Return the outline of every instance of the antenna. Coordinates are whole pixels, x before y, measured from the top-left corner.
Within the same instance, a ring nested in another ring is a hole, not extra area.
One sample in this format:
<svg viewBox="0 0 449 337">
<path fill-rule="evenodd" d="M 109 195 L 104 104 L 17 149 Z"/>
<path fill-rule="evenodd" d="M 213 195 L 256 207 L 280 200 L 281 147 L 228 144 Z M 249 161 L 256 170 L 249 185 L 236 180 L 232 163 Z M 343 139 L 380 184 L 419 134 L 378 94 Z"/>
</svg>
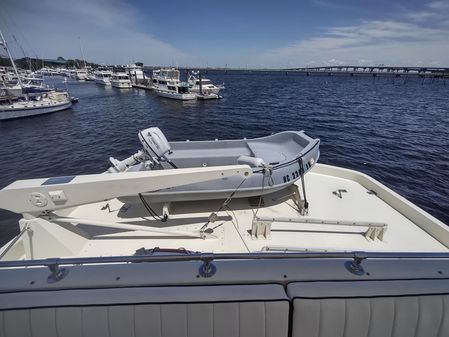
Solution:
<svg viewBox="0 0 449 337">
<path fill-rule="evenodd" d="M 81 52 L 84 64 L 84 68 L 86 68 L 86 63 L 84 54 L 82 46 L 80 37 L 78 37 L 79 41 L 80 50 Z"/>
<path fill-rule="evenodd" d="M 3 35 L 1 31 L 0 32 L 0 36 L 1 38 L 0 45 L 2 45 L 5 49 L 6 50 L 11 62 L 16 75 L 18 79 L 18 82 L 21 88 L 23 88 L 22 82 L 19 74 L 15 63 L 13 59 Z"/>
</svg>

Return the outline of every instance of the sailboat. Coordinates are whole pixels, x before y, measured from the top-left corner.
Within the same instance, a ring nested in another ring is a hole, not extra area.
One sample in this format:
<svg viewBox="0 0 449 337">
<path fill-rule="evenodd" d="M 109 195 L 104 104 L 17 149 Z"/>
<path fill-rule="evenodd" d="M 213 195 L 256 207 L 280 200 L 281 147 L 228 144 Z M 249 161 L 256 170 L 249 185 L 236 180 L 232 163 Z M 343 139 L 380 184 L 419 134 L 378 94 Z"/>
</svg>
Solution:
<svg viewBox="0 0 449 337">
<path fill-rule="evenodd" d="M 27 89 L 22 80 L 2 32 L 0 30 L 0 45 L 4 47 L 9 57 L 15 73 L 17 77 L 17 85 L 22 91 L 22 95 L 18 96 L 8 96 L 0 106 L 0 120 L 5 120 L 40 115 L 63 110 L 70 108 L 72 104 L 71 98 L 67 92 L 54 90 L 42 93 L 41 95 L 30 95 L 27 93 Z"/>
<path fill-rule="evenodd" d="M 90 73 L 90 67 L 87 67 L 83 48 L 81 43 L 81 39 L 82 38 L 78 37 L 80 50 L 82 56 L 83 62 L 83 67 L 79 69 L 75 69 L 74 72 L 74 78 L 78 81 L 93 81 L 95 80 L 93 74 Z"/>
</svg>

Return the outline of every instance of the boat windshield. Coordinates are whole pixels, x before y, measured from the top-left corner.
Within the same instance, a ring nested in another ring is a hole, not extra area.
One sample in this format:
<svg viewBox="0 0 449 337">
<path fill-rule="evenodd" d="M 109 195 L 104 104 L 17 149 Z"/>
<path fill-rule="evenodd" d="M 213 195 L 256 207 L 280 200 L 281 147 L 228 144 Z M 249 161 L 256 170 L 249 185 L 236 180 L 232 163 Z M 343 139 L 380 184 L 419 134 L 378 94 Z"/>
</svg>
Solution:
<svg viewBox="0 0 449 337">
<path fill-rule="evenodd" d="M 203 80 L 205 79 L 201 80 L 202 85 L 208 84 L 212 84 L 213 83 L 209 80 Z M 199 85 L 200 83 L 200 82 L 198 79 L 196 82 L 196 85 Z"/>
</svg>

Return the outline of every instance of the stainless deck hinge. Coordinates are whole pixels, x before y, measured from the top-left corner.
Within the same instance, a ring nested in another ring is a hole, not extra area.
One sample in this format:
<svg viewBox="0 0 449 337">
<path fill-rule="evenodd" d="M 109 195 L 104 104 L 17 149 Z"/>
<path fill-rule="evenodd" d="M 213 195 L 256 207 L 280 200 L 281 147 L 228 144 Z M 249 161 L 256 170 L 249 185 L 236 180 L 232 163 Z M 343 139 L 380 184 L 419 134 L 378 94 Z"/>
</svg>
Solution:
<svg viewBox="0 0 449 337">
<path fill-rule="evenodd" d="M 342 192 L 343 193 L 347 193 L 347 190 L 345 189 L 339 189 L 337 190 L 332 192 L 332 194 L 336 196 L 341 199 L 343 198 Z"/>
<path fill-rule="evenodd" d="M 347 261 L 345 264 L 346 269 L 350 272 L 356 275 L 361 276 L 365 274 L 365 270 L 361 264 L 367 257 L 367 254 L 364 252 L 354 252 L 354 256 L 352 261 Z"/>
<path fill-rule="evenodd" d="M 214 258 L 214 254 L 212 253 L 207 253 L 205 254 L 201 254 L 200 258 L 203 262 L 199 269 L 199 274 L 201 277 L 208 278 L 213 276 L 216 272 L 216 267 L 212 262 Z"/>
<path fill-rule="evenodd" d="M 50 283 L 55 283 L 61 280 L 66 277 L 69 271 L 65 268 L 60 268 L 59 264 L 58 263 L 58 259 L 49 259 L 47 264 L 46 265 L 49 269 L 51 273 L 47 278 L 47 282 Z"/>
</svg>

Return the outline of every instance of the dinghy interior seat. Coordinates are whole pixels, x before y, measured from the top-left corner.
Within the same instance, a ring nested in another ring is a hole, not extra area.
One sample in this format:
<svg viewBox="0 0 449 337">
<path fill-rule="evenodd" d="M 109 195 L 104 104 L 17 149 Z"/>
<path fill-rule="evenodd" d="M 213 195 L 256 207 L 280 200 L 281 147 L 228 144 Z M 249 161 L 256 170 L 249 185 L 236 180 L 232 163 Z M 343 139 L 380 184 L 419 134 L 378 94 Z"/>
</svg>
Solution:
<svg viewBox="0 0 449 337">
<path fill-rule="evenodd" d="M 264 161 L 271 165 L 277 164 L 286 161 L 290 157 L 283 153 L 283 149 L 280 148 L 278 144 L 273 144 L 269 142 L 248 142 L 248 145 L 254 154 L 254 157 L 258 158 L 259 157 L 264 159 Z"/>
<path fill-rule="evenodd" d="M 263 158 L 266 164 L 275 165 L 290 160 L 298 156 L 298 149 L 304 148 L 308 145 L 307 141 L 300 136 L 297 132 L 286 131 L 266 137 L 262 140 L 247 141 L 247 144 L 255 157 Z M 298 132 L 303 134 L 303 131 Z"/>
<path fill-rule="evenodd" d="M 172 152 L 171 154 L 167 155 L 167 158 L 174 162 L 179 167 L 219 166 L 220 165 L 224 165 L 237 164 L 239 157 L 243 155 L 249 157 L 253 156 L 252 152 L 244 142 L 232 142 L 222 141 L 218 142 L 210 141 L 193 141 L 189 142 L 171 142 Z"/>
</svg>

